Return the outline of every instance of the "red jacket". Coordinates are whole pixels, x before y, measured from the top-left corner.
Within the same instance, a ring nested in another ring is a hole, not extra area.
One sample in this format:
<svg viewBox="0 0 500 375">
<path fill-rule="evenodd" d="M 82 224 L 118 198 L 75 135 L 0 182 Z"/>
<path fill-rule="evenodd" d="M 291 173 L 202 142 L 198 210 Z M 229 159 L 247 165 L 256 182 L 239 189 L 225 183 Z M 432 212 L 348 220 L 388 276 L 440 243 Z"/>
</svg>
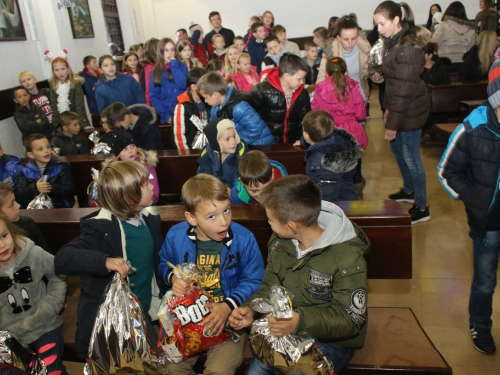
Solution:
<svg viewBox="0 0 500 375">
<path fill-rule="evenodd" d="M 236 83 L 239 90 L 249 92 L 252 90 L 253 86 L 252 84 L 248 82 L 243 73 L 238 69 L 238 73 L 233 75 L 229 75 L 229 78 L 233 78 Z M 257 69 L 255 66 L 251 66 L 251 72 L 255 80 L 260 83 L 260 77 L 258 73 L 257 75 Z"/>
</svg>

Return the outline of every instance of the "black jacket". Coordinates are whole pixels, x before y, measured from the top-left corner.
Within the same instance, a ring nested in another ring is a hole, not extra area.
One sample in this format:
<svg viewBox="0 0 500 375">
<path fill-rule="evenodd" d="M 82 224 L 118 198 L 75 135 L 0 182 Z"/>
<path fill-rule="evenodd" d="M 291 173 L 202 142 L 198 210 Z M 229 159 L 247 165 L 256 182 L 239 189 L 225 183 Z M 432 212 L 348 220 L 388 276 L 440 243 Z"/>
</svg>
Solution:
<svg viewBox="0 0 500 375">
<path fill-rule="evenodd" d="M 434 60 L 435 62 L 429 71 L 428 69 L 424 67 L 424 70 L 420 77 L 426 84 L 450 84 L 451 82 L 450 72 L 451 60 L 446 57 L 442 58 L 434 54 Z"/>
<path fill-rule="evenodd" d="M 52 138 L 53 126 L 49 122 L 42 108 L 36 105 L 30 101 L 30 107 L 29 109 L 18 104 L 17 103 L 14 115 L 14 119 L 18 127 L 22 134 L 23 142 L 26 137 L 32 134 L 39 133 L 45 135 L 49 140 Z M 41 123 L 36 121 L 41 118 Z"/>
<path fill-rule="evenodd" d="M 182 94 L 177 97 L 177 103 L 174 110 L 172 130 L 172 146 L 177 149 L 184 150 L 192 148 L 193 141 L 199 129 L 191 122 L 191 117 L 195 116 L 201 120 L 205 118 L 206 121 L 209 117 L 210 109 L 208 105 L 204 104 L 205 110 L 201 111 L 188 89 Z"/>
<path fill-rule="evenodd" d="M 54 254 L 54 253 L 47 244 L 45 239 L 40 229 L 33 219 L 29 217 L 25 216 L 20 216 L 18 221 L 13 224 L 22 229 L 26 234 L 27 237 L 33 241 L 35 245 L 39 246 L 49 253 Z"/>
<path fill-rule="evenodd" d="M 460 67 L 458 80 L 461 82 L 467 82 L 484 80 L 488 80 L 488 70 L 484 73 L 481 72 L 480 62 L 478 54 L 478 48 L 475 44 L 469 51 L 464 54 L 463 58 L 463 62 Z"/>
<path fill-rule="evenodd" d="M 438 174 L 441 183 L 449 195 L 454 199 L 461 199 L 464 203 L 470 229 L 483 239 L 491 221 L 490 211 L 497 203 L 499 196 L 498 182 L 500 177 L 500 125 L 497 120 L 495 112 L 489 103 L 487 105 L 476 108 L 453 133 L 438 165 Z"/>
<path fill-rule="evenodd" d="M 59 250 L 54 259 L 55 270 L 57 274 L 74 275 L 81 275 L 81 292 L 78 303 L 77 318 L 78 323 L 75 340 L 78 359 L 84 360 L 87 356 L 90 339 L 97 312 L 105 289 L 111 280 L 114 274 L 106 269 L 106 261 L 107 257 L 118 258 L 124 258 L 122 236 L 124 237 L 119 220 L 107 210 L 102 209 L 80 219 L 81 234 Z M 156 280 L 162 294 L 166 291 L 166 287 L 162 280 L 157 274 L 159 263 L 159 251 L 162 244 L 161 220 L 159 215 L 143 214 L 144 221 L 149 228 L 154 241 L 154 265 Z"/>
<path fill-rule="evenodd" d="M 88 139 L 80 133 L 71 137 L 64 135 L 60 126 L 54 133 L 53 139 L 52 137 L 51 142 L 51 147 L 55 147 L 59 148 L 59 156 L 90 154 L 90 149 Z"/>
<path fill-rule="evenodd" d="M 139 118 L 136 122 L 133 128 L 127 130 L 131 134 L 135 141 L 137 146 L 145 150 L 163 150 L 165 149 L 159 128 L 156 122 L 157 120 L 155 109 L 145 104 L 135 104 L 128 107 L 129 110 L 135 115 L 139 116 Z"/>
<path fill-rule="evenodd" d="M 256 85 L 251 91 L 254 106 L 261 117 L 266 123 L 275 139 L 275 143 L 293 143 L 301 137 L 302 133 L 302 122 L 303 118 L 311 109 L 310 97 L 306 90 L 301 86 L 294 92 L 290 108 L 287 111 L 286 99 L 280 83 L 279 74 L 279 66 L 270 71 L 267 77 L 267 81 Z"/>
</svg>

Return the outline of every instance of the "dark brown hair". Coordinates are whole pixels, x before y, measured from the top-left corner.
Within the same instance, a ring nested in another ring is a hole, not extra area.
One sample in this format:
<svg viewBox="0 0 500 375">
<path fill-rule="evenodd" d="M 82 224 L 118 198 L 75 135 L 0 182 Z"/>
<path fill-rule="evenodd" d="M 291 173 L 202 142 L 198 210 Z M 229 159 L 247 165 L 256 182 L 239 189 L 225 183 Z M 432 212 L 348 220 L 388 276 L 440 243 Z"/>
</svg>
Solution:
<svg viewBox="0 0 500 375">
<path fill-rule="evenodd" d="M 334 120 L 332 116 L 328 113 L 322 110 L 314 110 L 309 112 L 304 116 L 303 121 L 303 130 L 308 133 L 312 141 L 316 143 L 321 142 L 327 139 L 331 136 L 334 131 Z"/>
<path fill-rule="evenodd" d="M 48 140 L 46 136 L 42 134 L 36 133 L 29 135 L 28 137 L 24 139 L 23 143 L 25 148 L 26 148 L 27 152 L 32 152 L 32 143 L 35 141 L 43 139 L 47 139 Z"/>
<path fill-rule="evenodd" d="M 157 47 L 156 60 L 155 65 L 153 71 L 154 82 L 154 86 L 159 87 L 161 86 L 161 79 L 163 72 L 164 67 L 167 71 L 167 74 L 169 81 L 173 82 L 173 74 L 170 68 L 165 68 L 166 61 L 165 63 L 164 54 L 165 48 L 168 43 L 170 43 L 173 45 L 175 53 L 174 57 L 178 60 L 178 53 L 175 47 L 175 44 L 173 40 L 169 38 L 162 38 L 158 43 Z"/>
<path fill-rule="evenodd" d="M 228 92 L 226 82 L 222 76 L 218 73 L 214 72 L 209 72 L 200 78 L 197 84 L 197 88 L 200 93 L 203 92 L 211 96 L 215 91 L 222 95 L 224 95 Z"/>
<path fill-rule="evenodd" d="M 271 181 L 272 175 L 272 169 L 270 161 L 266 154 L 258 150 L 253 150 L 242 156 L 238 167 L 239 178 L 242 183 L 247 186 L 256 186 L 260 183 L 265 184 Z"/>
<path fill-rule="evenodd" d="M 385 18 L 392 21 L 395 17 L 399 17 L 400 23 L 403 24 L 407 23 L 411 26 L 415 26 L 413 13 L 411 9 L 407 3 L 403 2 L 399 3 L 399 4 L 393 1 L 389 0 L 383 2 L 378 5 L 373 14 L 381 13 Z M 404 15 L 402 14 L 404 10 Z"/>
<path fill-rule="evenodd" d="M 70 125 L 72 121 L 77 120 L 79 120 L 79 117 L 77 113 L 70 111 L 65 111 L 60 114 L 60 119 L 61 127 Z"/>
<path fill-rule="evenodd" d="M 333 87 L 335 91 L 335 95 L 339 101 L 347 102 L 350 91 L 350 86 L 345 76 L 347 69 L 346 63 L 342 58 L 338 57 L 333 57 L 332 59 L 328 59 L 326 65 L 326 71 L 329 76 L 331 76 L 331 82 Z"/>
</svg>

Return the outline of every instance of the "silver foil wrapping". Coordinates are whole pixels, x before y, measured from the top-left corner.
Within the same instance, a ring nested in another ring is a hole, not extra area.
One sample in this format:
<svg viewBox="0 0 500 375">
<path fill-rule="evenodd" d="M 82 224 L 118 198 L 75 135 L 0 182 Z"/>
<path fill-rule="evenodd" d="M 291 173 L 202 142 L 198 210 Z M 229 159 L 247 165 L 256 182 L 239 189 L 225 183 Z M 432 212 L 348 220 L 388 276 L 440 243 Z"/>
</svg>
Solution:
<svg viewBox="0 0 500 375">
<path fill-rule="evenodd" d="M 0 329 L 0 363 L 4 364 L 13 368 L 12 373 L 39 375 L 46 375 L 47 371 L 45 365 L 42 360 L 39 359 L 36 354 L 26 347 L 7 330 L 3 329 Z M 21 370 L 18 372 L 14 371 L 16 370 Z"/>
<path fill-rule="evenodd" d="M 53 208 L 53 204 L 48 194 L 45 193 L 41 193 L 37 196 L 28 204 L 27 209 L 51 209 Z M 47 182 L 48 177 L 49 176 L 45 175 L 41 177 L 43 182 Z"/>
<path fill-rule="evenodd" d="M 191 122 L 195 125 L 198 130 L 193 140 L 191 147 L 193 149 L 202 149 L 208 142 L 207 138 L 203 131 L 208 121 L 208 119 L 206 114 L 204 111 L 203 115 L 203 119 L 201 119 L 193 114 L 190 118 Z"/>
<path fill-rule="evenodd" d="M 110 154 L 111 152 L 111 148 L 108 144 L 100 142 L 100 135 L 98 131 L 94 131 L 88 137 L 91 142 L 94 143 L 94 146 L 90 152 L 92 155 L 101 154 Z"/>
<path fill-rule="evenodd" d="M 84 375 L 96 375 L 128 373 L 161 374 L 166 374 L 164 355 L 160 356 L 148 338 L 144 314 L 136 297 L 132 292 L 128 284 L 122 283 L 120 276 L 117 272 L 104 293 L 105 298 L 98 311 L 90 341 L 88 357 L 84 370 Z"/>
<path fill-rule="evenodd" d="M 96 168 L 91 168 L 91 175 L 93 180 L 89 185 L 87 190 L 89 207 L 100 207 L 99 203 L 98 202 L 98 186 L 99 174 L 99 170 L 95 169 Z"/>
<path fill-rule="evenodd" d="M 60 151 L 60 148 L 58 147 L 51 147 L 51 153 L 54 155 L 59 155 Z"/>
<path fill-rule="evenodd" d="M 373 46 L 369 53 L 368 60 L 368 74 L 371 79 L 375 73 L 379 73 L 382 80 L 384 77 L 382 67 L 383 58 L 384 42 L 381 37 Z"/>
</svg>

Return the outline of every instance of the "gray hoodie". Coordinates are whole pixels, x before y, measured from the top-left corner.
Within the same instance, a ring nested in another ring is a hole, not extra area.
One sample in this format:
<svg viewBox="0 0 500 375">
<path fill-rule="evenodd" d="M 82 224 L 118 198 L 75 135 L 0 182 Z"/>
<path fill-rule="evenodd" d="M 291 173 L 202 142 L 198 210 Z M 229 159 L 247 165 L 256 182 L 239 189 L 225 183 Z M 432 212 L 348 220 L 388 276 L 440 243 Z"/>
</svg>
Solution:
<svg viewBox="0 0 500 375">
<path fill-rule="evenodd" d="M 476 35 L 473 21 L 462 20 L 457 18 L 446 16 L 440 24 L 439 28 L 433 34 L 431 41 L 438 44 L 439 57 L 449 57 L 453 63 L 462 62 L 462 57 L 475 43 L 475 35 Z"/>
<path fill-rule="evenodd" d="M 22 251 L 16 251 L 16 257 L 13 267 L 0 268 L 0 285 L 2 286 L 0 296 L 0 327 L 7 329 L 25 344 L 29 344 L 35 341 L 44 334 L 60 327 L 63 323 L 59 313 L 63 306 L 66 292 L 66 283 L 56 276 L 54 270 L 54 256 L 48 253 L 38 246 L 34 245 L 33 241 L 22 236 L 18 241 Z M 48 281 L 47 285 L 43 279 L 44 275 Z"/>
</svg>

